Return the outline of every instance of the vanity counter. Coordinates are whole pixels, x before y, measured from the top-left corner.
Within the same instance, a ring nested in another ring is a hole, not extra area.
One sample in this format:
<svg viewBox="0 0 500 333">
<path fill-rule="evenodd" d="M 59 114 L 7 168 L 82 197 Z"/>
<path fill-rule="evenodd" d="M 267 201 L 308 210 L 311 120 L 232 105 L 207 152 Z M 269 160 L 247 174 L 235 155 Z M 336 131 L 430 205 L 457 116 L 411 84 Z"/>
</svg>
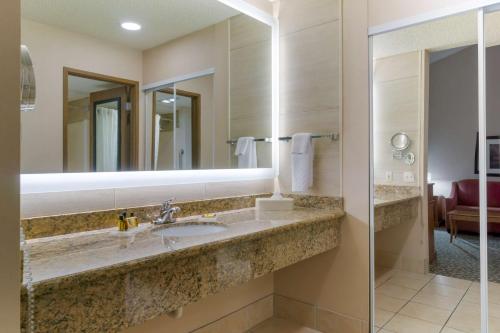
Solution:
<svg viewBox="0 0 500 333">
<path fill-rule="evenodd" d="M 218 233 L 184 237 L 167 237 L 160 234 L 161 230 L 170 226 L 141 225 L 138 229 L 120 233 L 115 228 L 29 240 L 27 246 L 31 260 L 31 270 L 33 282 L 34 314 L 37 324 L 36 332 L 116 332 L 162 314 L 169 312 L 230 287 L 241 284 L 336 247 L 340 240 L 340 222 L 344 212 L 338 208 L 332 210 L 296 207 L 292 212 L 256 212 L 254 208 L 219 213 L 217 223 L 226 228 Z M 198 223 L 196 217 L 187 217 L 178 220 L 177 225 Z"/>
<path fill-rule="evenodd" d="M 374 201 L 374 208 L 376 209 L 381 207 L 394 205 L 402 203 L 413 200 L 414 199 L 419 199 L 421 195 L 412 195 L 408 196 L 401 197 L 383 198 L 375 198 Z"/>
<path fill-rule="evenodd" d="M 396 196 L 381 198 L 374 198 L 374 217 L 375 233 L 398 225 L 414 218 L 418 215 L 418 206 L 421 196 L 413 194 L 415 195 Z"/>
</svg>

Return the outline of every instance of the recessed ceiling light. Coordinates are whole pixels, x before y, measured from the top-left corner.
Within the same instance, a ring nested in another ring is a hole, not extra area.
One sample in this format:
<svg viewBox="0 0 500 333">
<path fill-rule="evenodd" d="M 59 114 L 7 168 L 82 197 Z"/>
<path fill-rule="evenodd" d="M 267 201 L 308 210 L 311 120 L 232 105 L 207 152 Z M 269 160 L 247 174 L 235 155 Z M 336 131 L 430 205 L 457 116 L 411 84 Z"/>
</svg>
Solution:
<svg viewBox="0 0 500 333">
<path fill-rule="evenodd" d="M 160 101 L 163 103 L 169 104 L 172 102 L 170 100 L 164 99 Z"/>
<path fill-rule="evenodd" d="M 134 22 L 123 22 L 122 24 L 121 22 L 121 27 L 126 30 L 135 31 L 140 30 L 142 26 Z"/>
</svg>

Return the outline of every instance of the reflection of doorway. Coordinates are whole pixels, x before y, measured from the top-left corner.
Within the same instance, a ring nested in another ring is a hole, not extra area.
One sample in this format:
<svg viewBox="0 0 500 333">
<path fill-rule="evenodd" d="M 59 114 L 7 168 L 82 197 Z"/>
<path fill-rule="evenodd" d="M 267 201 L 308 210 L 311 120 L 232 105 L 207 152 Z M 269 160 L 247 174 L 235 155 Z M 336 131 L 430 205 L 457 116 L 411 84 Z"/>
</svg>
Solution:
<svg viewBox="0 0 500 333">
<path fill-rule="evenodd" d="M 121 151 L 123 146 L 121 140 L 121 128 L 120 124 L 121 120 L 121 98 L 118 97 L 107 100 L 94 100 L 91 94 L 91 102 L 93 99 L 93 109 L 91 114 L 92 122 L 91 143 L 92 141 L 92 169 L 97 172 L 110 171 L 116 171 L 121 170 Z"/>
<path fill-rule="evenodd" d="M 199 169 L 200 165 L 200 125 L 201 95 L 193 92 L 176 89 L 166 88 L 153 93 L 152 128 L 152 150 L 151 157 L 152 165 L 154 170 L 185 169 Z M 174 114 L 174 105 L 175 107 L 175 117 Z"/>
<path fill-rule="evenodd" d="M 63 76 L 63 172 L 116 171 L 138 170 L 138 82 L 64 67 Z"/>
</svg>

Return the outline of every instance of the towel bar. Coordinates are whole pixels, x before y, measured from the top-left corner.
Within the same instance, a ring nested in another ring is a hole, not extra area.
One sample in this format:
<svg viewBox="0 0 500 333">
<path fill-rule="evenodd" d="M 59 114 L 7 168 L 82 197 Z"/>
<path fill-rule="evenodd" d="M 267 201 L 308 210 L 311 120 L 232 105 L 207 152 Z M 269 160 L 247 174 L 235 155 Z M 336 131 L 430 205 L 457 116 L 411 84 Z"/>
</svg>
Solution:
<svg viewBox="0 0 500 333">
<path fill-rule="evenodd" d="M 327 134 L 313 134 L 311 139 L 327 138 L 331 140 L 332 141 L 337 141 L 339 138 L 339 134 L 335 133 L 331 133 Z M 272 143 L 272 138 L 257 138 L 253 140 L 256 142 L 261 142 Z M 289 136 L 285 137 L 279 137 L 278 139 L 281 141 L 285 141 L 287 142 L 292 140 L 292 136 Z M 237 143 L 237 140 L 229 140 L 225 143 L 233 145 Z"/>
<path fill-rule="evenodd" d="M 335 141 L 339 139 L 339 134 L 334 133 L 331 133 L 327 134 L 314 134 L 311 136 L 313 140 L 314 139 L 324 138 L 328 138 L 332 141 Z M 292 140 L 292 137 L 290 136 L 286 136 L 288 137 L 280 137 L 279 140 L 281 141 L 285 141 L 287 142 Z"/>
<path fill-rule="evenodd" d="M 257 138 L 253 140 L 256 142 L 261 142 L 272 143 L 272 138 Z M 237 140 L 229 140 L 225 142 L 228 144 L 229 144 L 233 145 L 237 143 Z"/>
</svg>

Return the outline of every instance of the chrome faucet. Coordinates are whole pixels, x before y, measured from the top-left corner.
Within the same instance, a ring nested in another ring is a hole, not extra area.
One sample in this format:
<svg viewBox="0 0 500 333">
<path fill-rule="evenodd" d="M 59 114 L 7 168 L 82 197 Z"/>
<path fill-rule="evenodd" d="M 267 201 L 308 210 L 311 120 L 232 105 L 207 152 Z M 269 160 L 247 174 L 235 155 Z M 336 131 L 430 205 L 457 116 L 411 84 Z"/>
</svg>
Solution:
<svg viewBox="0 0 500 333">
<path fill-rule="evenodd" d="M 163 203 L 162 207 L 161 208 L 159 217 L 156 218 L 153 222 L 153 224 L 158 225 L 168 224 L 175 223 L 176 221 L 176 217 L 174 217 L 174 213 L 178 213 L 181 211 L 180 207 L 172 207 L 173 199 L 170 199 Z"/>
</svg>

